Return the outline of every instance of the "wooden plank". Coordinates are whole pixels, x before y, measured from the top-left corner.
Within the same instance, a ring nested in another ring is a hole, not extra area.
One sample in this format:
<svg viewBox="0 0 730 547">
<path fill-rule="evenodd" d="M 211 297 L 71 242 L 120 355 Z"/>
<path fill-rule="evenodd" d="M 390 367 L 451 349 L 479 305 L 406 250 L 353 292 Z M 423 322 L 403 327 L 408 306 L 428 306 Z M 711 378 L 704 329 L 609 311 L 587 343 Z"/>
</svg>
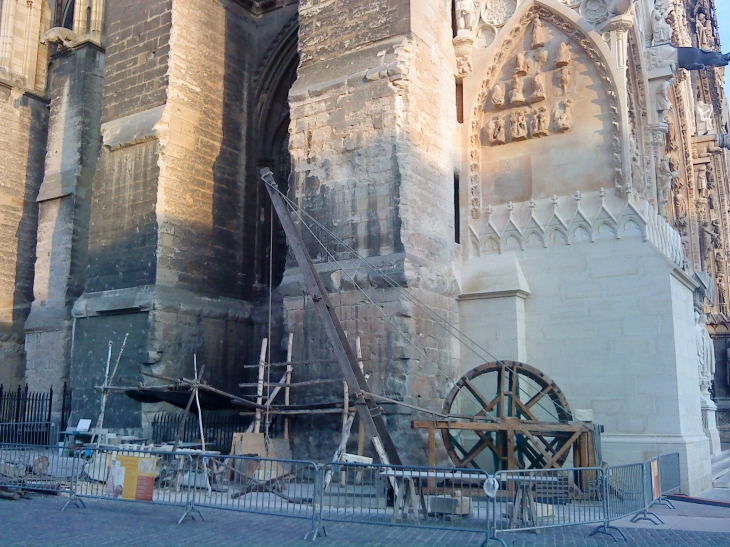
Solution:
<svg viewBox="0 0 730 547">
<path fill-rule="evenodd" d="M 420 429 L 426 429 L 432 424 L 436 429 L 449 430 L 447 429 L 461 430 L 484 431 L 490 432 L 495 431 L 502 431 L 520 429 L 524 429 L 528 430 L 532 433 L 541 433 L 545 434 L 563 432 L 581 432 L 585 431 L 585 427 L 579 424 L 568 424 L 557 422 L 539 422 L 525 421 L 517 419 L 513 420 L 506 420 L 502 419 L 496 422 L 456 422 L 441 421 L 433 422 L 417 420 L 413 422 L 413 428 Z"/>
<path fill-rule="evenodd" d="M 553 390 L 553 385 L 548 385 L 541 391 L 533 396 L 525 405 L 527 408 L 531 408 L 536 402 L 549 392 Z"/>
<path fill-rule="evenodd" d="M 549 463 L 549 468 L 557 464 L 557 460 L 565 454 L 571 447 L 573 443 L 583 432 L 581 431 L 576 431 L 557 453 L 552 458 Z"/>
</svg>

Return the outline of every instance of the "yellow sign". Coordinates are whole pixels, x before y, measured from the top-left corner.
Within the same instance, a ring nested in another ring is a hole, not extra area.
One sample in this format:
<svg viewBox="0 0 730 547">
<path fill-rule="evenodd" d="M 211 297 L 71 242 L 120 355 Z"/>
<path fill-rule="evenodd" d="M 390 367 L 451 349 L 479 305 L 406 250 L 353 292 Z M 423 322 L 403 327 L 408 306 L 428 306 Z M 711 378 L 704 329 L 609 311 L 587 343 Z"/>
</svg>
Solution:
<svg viewBox="0 0 730 547">
<path fill-rule="evenodd" d="M 120 497 L 124 499 L 144 501 L 153 501 L 153 496 L 157 458 L 151 457 L 127 456 L 112 454 L 109 461 L 109 468 L 107 476 L 107 493 L 113 497 Z"/>
</svg>

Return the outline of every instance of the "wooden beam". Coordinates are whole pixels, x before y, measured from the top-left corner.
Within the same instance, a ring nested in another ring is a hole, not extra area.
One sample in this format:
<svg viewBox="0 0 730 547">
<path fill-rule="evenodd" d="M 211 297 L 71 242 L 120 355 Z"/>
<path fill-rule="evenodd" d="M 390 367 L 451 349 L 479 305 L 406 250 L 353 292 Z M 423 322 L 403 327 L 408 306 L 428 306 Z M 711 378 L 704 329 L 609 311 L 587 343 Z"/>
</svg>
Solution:
<svg viewBox="0 0 730 547">
<path fill-rule="evenodd" d="M 582 432 L 586 431 L 585 425 L 577 424 L 568 424 L 557 422 L 535 422 L 516 419 L 512 420 L 501 419 L 496 422 L 461 422 L 437 421 L 436 423 L 423 420 L 416 420 L 412 423 L 413 428 L 418 429 L 426 429 L 433 426 L 437 429 L 447 430 L 449 429 L 460 430 L 483 431 L 489 432 L 496 431 L 519 430 L 527 430 L 533 433 L 540 433 L 544 434 L 566 432 Z"/>
<path fill-rule="evenodd" d="M 286 236 L 290 247 L 299 267 L 315 309 L 320 317 L 324 330 L 331 345 L 335 356 L 351 393 L 355 398 L 355 406 L 364 425 L 366 433 L 370 439 L 382 463 L 402 464 L 398 454 L 380 411 L 372 397 L 366 398 L 363 391 L 371 391 L 360 367 L 322 282 L 316 270 L 299 232 L 278 190 L 271 169 L 263 168 L 260 173 Z"/>
</svg>

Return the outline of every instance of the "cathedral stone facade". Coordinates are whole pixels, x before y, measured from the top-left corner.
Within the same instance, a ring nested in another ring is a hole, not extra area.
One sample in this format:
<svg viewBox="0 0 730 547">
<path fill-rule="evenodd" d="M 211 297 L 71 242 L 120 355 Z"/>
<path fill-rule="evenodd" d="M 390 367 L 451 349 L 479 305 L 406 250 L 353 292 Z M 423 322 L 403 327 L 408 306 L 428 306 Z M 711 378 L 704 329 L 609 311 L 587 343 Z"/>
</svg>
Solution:
<svg viewBox="0 0 730 547">
<path fill-rule="evenodd" d="M 674 450 L 681 453 L 684 491 L 695 494 L 711 486 L 710 457 L 720 451 L 721 435 L 730 435 L 728 268 L 729 230 L 727 103 L 722 87 L 724 68 L 703 59 L 721 59 L 713 0 L 105 0 L 0 0 L 0 185 L 0 257 L 0 383 L 42 389 L 68 382 L 74 388 L 73 418 L 96 416 L 108 346 L 129 336 L 119 375 L 139 379 L 142 371 L 177 377 L 192 374 L 192 356 L 205 365 L 208 383 L 234 393 L 252 377 L 243 365 L 257 362 L 262 337 L 271 336 L 274 359 L 285 357 L 287 333 L 293 333 L 295 361 L 328 360 L 328 344 L 258 174 L 261 167 L 271 167 L 282 191 L 321 226 L 301 232 L 349 337 L 359 337 L 373 393 L 438 410 L 456 378 L 483 362 L 433 319 L 435 311 L 495 357 L 529 363 L 557 381 L 573 408 L 590 410 L 603 427 L 603 459 L 611 463 L 631 462 Z M 295 455 L 328 458 L 338 437 L 339 420 L 311 416 L 294 421 Z M 148 432 L 153 407 L 112 394 L 104 423 L 123 432 Z M 409 425 L 417 413 L 388 408 L 388 425 L 406 463 L 425 462 L 425 439 Z M 298 379 L 341 378 L 337 367 L 322 363 Z M 374 274 L 332 238 L 333 234 L 389 276 Z M 293 396 L 301 402 L 328 398 L 333 391 L 313 389 Z M 703 54 L 691 68 L 675 48 L 701 48 Z M 402 289 L 432 310 L 425 313 Z"/>
</svg>

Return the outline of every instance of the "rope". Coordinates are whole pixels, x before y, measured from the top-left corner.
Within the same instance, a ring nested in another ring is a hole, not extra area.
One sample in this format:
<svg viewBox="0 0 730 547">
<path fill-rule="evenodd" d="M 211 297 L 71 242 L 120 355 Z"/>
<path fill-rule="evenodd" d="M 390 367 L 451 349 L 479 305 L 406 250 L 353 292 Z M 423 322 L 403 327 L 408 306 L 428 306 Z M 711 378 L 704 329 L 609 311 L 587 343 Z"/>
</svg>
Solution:
<svg viewBox="0 0 730 547">
<path fill-rule="evenodd" d="M 315 218 L 283 194 L 276 186 L 271 186 L 290 207 L 300 221 L 315 238 L 319 244 L 355 285 L 368 299 L 374 305 L 374 303 L 352 278 L 322 242 L 314 234 L 312 230 L 302 218 L 300 212 L 337 243 L 343 247 L 347 252 L 370 270 L 377 273 L 393 288 L 427 314 L 458 340 L 464 346 L 479 358 L 486 361 L 490 359 L 504 366 L 504 361 L 497 358 L 486 349 L 410 292 L 406 291 L 382 269 L 375 266 Z M 426 357 L 427 361 L 431 363 L 455 385 L 452 379 L 443 373 L 440 368 L 427 357 L 423 351 L 419 348 L 403 333 L 393 325 L 399 333 L 410 344 Z M 568 409 L 551 399 L 554 406 L 568 413 Z M 552 416 L 549 410 L 539 402 L 535 403 Z M 518 386 L 520 392 L 527 394 L 525 390 Z M 479 403 L 466 391 L 475 403 Z M 474 347 L 484 353 L 481 355 Z M 375 307 L 383 314 L 379 307 Z M 468 345 L 464 340 L 469 341 Z"/>
<path fill-rule="evenodd" d="M 352 276 L 342 266 L 339 262 L 308 225 L 303 220 L 296 210 L 295 214 L 319 245 L 324 249 L 327 254 L 342 270 L 355 287 L 359 290 L 372 305 L 386 320 L 402 338 L 422 355 L 425 361 L 429 363 L 454 386 L 456 386 L 460 392 L 462 388 L 458 386 L 454 380 L 441 369 L 438 364 L 431 360 L 422 348 L 416 345 L 393 321 L 372 299 L 360 286 Z M 479 402 L 470 392 L 464 391 L 476 404 L 481 406 Z M 493 415 L 489 414 L 492 419 L 496 419 Z"/>
</svg>

